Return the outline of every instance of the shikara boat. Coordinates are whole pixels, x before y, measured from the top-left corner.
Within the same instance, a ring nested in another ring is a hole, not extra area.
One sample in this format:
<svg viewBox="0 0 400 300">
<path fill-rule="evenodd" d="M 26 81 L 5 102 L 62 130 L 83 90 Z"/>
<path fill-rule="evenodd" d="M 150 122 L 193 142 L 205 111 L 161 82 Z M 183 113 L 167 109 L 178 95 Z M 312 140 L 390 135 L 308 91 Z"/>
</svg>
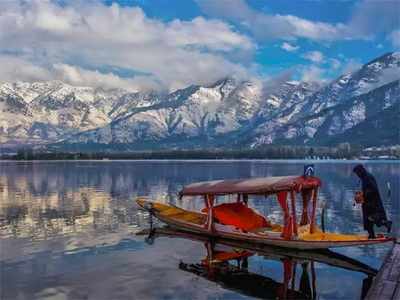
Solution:
<svg viewBox="0 0 400 300">
<path fill-rule="evenodd" d="M 324 249 L 338 247 L 369 245 L 393 241 L 394 238 L 381 235 L 373 239 L 368 239 L 367 235 L 334 233 L 330 232 L 323 232 L 316 224 L 316 217 L 318 197 L 318 191 L 321 185 L 320 179 L 313 176 L 285 176 L 277 177 L 208 181 L 189 184 L 180 191 L 179 198 L 203 199 L 205 206 L 201 211 L 191 211 L 180 208 L 173 205 L 150 201 L 146 198 L 140 198 L 136 200 L 139 205 L 163 222 L 177 229 L 204 235 L 211 237 L 216 237 L 251 243 L 298 249 Z M 283 214 L 283 224 L 275 224 L 248 206 L 248 202 L 253 195 L 265 196 L 266 201 L 278 201 Z M 234 195 L 236 201 L 229 203 L 216 204 L 223 198 Z M 296 208 L 297 201 L 301 202 L 302 207 L 300 219 L 297 217 Z"/>
<path fill-rule="evenodd" d="M 282 260 L 289 259 L 295 262 L 300 263 L 307 261 L 321 263 L 350 271 L 363 273 L 369 276 L 376 276 L 378 271 L 374 268 L 362 262 L 342 254 L 326 249 L 308 250 L 304 250 L 285 248 L 238 241 L 230 239 L 216 238 L 210 238 L 204 235 L 178 230 L 167 226 L 165 227 L 159 227 L 151 229 L 145 229 L 137 233 L 138 236 L 146 236 L 146 240 L 151 240 L 153 241 L 158 238 L 185 239 L 201 243 L 205 245 L 210 243 L 214 245 L 222 245 L 240 252 L 254 253 L 267 259 L 284 261 Z M 220 257 L 213 260 L 215 261 L 219 261 Z"/>
</svg>

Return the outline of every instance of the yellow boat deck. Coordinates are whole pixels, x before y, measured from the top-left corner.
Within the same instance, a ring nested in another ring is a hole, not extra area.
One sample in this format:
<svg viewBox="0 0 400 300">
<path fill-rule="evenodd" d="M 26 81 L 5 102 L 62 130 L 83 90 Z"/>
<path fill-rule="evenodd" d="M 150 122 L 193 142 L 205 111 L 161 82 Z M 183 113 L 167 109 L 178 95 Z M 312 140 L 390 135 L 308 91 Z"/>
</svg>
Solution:
<svg viewBox="0 0 400 300">
<path fill-rule="evenodd" d="M 185 210 L 181 208 L 157 202 L 151 202 L 153 208 L 159 215 L 163 217 L 200 225 L 204 224 L 207 218 L 206 214 Z M 335 233 L 323 232 L 316 226 L 314 233 L 310 234 L 310 225 L 305 225 L 303 226 L 299 226 L 297 239 L 307 241 L 358 241 L 369 240 L 366 235 L 343 234 Z M 278 233 L 282 231 L 282 226 L 278 224 L 272 224 L 273 227 L 259 228 L 250 232 L 262 236 L 267 236 L 271 233 Z M 150 203 L 147 199 L 138 199 L 137 202 L 140 206 L 145 207 L 146 203 Z"/>
<path fill-rule="evenodd" d="M 185 210 L 178 207 L 164 204 L 157 202 L 151 202 L 152 208 L 158 212 L 162 216 L 175 219 L 200 225 L 204 224 L 207 218 L 206 214 Z M 144 202 L 145 203 L 149 201 L 142 199 L 138 200 L 139 205 L 144 206 Z"/>
<path fill-rule="evenodd" d="M 298 230 L 298 238 L 305 241 L 357 241 L 368 240 L 368 237 L 365 235 L 343 234 L 327 232 L 323 232 L 316 226 L 315 225 L 315 230 L 311 235 L 310 230 L 310 225 L 306 225 L 304 226 L 300 226 Z"/>
</svg>

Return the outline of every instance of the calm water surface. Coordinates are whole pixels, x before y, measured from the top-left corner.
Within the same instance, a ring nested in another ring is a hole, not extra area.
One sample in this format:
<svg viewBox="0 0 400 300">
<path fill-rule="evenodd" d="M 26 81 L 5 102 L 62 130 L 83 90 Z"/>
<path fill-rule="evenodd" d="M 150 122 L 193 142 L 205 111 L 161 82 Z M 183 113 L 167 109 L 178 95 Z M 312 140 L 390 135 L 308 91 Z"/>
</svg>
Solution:
<svg viewBox="0 0 400 300">
<path fill-rule="evenodd" d="M 193 239 L 159 236 L 152 241 L 135 233 L 149 227 L 149 216 L 138 209 L 134 202 L 135 196 L 146 195 L 156 199 L 192 209 L 201 208 L 201 202 L 182 203 L 176 199 L 176 195 L 183 185 L 196 181 L 227 178 L 301 174 L 304 162 L 297 161 L 83 161 L 61 162 L 0 162 L 0 299 L 244 299 L 253 297 L 276 298 L 281 296 L 286 262 L 270 255 L 246 253 L 247 259 L 233 260 L 228 263 L 217 264 L 213 269 L 206 268 L 203 260 L 207 255 L 206 243 Z M 351 171 L 356 162 L 316 162 L 316 172 L 323 182 L 320 199 L 327 202 L 327 229 L 331 231 L 350 232 L 362 232 L 360 207 L 353 207 L 352 196 L 360 184 Z M 366 273 L 346 269 L 316 261 L 313 265 L 315 273 L 314 287 L 317 299 L 360 299 L 363 290 L 371 279 Z M 399 194 L 400 166 L 399 162 L 368 162 L 367 167 L 377 178 L 388 215 L 394 222 L 394 231 L 398 233 L 400 214 Z M 372 268 L 378 269 L 391 245 L 381 245 L 368 247 L 353 247 L 334 251 L 360 261 Z M 290 288 L 294 296 L 299 298 L 310 294 L 309 287 L 313 285 L 311 262 L 296 260 L 296 271 L 291 280 Z M 280 220 L 277 203 L 255 199 L 251 204 L 272 219 Z M 388 181 L 391 187 L 390 195 L 387 186 Z"/>
</svg>

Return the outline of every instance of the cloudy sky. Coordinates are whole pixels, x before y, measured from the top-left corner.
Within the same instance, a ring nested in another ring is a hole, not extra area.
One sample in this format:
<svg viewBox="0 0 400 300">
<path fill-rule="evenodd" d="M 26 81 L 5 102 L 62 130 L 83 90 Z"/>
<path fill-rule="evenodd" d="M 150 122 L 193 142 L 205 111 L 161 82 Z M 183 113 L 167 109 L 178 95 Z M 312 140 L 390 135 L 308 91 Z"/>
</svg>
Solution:
<svg viewBox="0 0 400 300">
<path fill-rule="evenodd" d="M 321 1 L 265 0 L 154 0 L 85 1 L 49 0 L 0 0 L 0 81 L 32 81 L 56 79 L 77 85 L 100 86 L 111 88 L 118 87 L 134 89 L 157 89 L 172 90 L 192 84 L 208 84 L 225 76 L 269 78 L 289 73 L 295 80 L 329 80 L 342 73 L 352 71 L 363 63 L 387 52 L 400 50 L 400 0 Z"/>
</svg>

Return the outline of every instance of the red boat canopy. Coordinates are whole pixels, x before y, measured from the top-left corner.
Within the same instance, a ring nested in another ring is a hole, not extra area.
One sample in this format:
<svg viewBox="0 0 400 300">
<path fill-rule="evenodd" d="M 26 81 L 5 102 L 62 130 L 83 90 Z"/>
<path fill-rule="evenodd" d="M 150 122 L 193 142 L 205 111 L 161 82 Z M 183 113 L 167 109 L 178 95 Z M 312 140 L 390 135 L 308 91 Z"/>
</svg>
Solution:
<svg viewBox="0 0 400 300">
<path fill-rule="evenodd" d="M 241 194 L 272 194 L 284 191 L 294 191 L 298 192 L 303 189 L 310 189 L 321 186 L 321 182 L 319 178 L 315 177 L 291 176 L 284 176 L 282 177 L 276 177 L 254 178 L 246 179 L 224 180 L 207 181 L 195 183 L 185 186 L 180 193 L 181 196 L 212 195 Z"/>
</svg>

